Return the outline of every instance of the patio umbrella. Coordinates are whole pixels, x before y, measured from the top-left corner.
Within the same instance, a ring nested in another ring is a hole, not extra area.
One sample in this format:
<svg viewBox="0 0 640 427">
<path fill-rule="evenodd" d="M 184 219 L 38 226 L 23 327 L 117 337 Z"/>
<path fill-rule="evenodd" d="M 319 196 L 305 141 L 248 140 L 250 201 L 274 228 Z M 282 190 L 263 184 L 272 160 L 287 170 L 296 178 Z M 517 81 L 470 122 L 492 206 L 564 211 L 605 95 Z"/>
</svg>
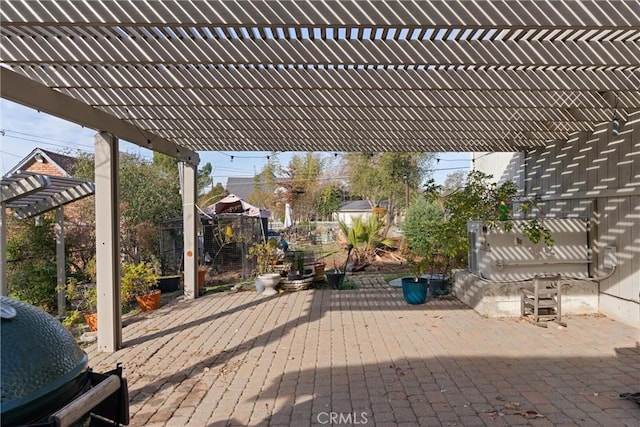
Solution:
<svg viewBox="0 0 640 427">
<path fill-rule="evenodd" d="M 285 206 L 284 228 L 289 228 L 293 225 L 292 216 L 292 211 L 291 207 L 289 203 L 286 203 Z"/>
</svg>

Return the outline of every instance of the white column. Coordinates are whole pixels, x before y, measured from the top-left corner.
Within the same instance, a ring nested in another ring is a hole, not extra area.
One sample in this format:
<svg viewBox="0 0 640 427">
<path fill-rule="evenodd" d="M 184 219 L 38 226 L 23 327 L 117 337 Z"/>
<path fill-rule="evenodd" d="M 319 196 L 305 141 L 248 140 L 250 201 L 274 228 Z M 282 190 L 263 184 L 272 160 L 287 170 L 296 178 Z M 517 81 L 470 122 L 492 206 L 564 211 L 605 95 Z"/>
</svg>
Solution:
<svg viewBox="0 0 640 427">
<path fill-rule="evenodd" d="M 198 216 L 195 203 L 197 194 L 196 186 L 197 170 L 197 166 L 185 163 L 181 163 L 183 170 L 183 181 L 182 192 L 183 206 L 184 248 L 184 293 L 186 298 L 191 299 L 197 298 L 198 294 L 197 272 L 198 268 L 198 253 L 197 224 Z"/>
<path fill-rule="evenodd" d="M 63 315 L 66 311 L 65 289 L 66 285 L 65 256 L 64 216 L 64 211 L 62 207 L 58 207 L 56 210 L 56 222 L 54 226 L 54 231 L 56 243 L 57 284 L 58 294 L 57 296 L 58 310 L 58 315 Z"/>
<path fill-rule="evenodd" d="M 7 261 L 7 255 L 6 232 L 7 225 L 6 218 L 6 209 L 4 204 L 0 204 L 0 295 L 4 296 L 8 296 L 8 285 L 7 280 L 8 280 L 6 267 Z"/>
<path fill-rule="evenodd" d="M 114 352 L 122 346 L 122 327 L 120 293 L 120 248 L 118 178 L 119 150 L 118 138 L 108 133 L 102 132 L 95 135 L 95 195 L 96 229 L 97 309 L 98 321 L 97 344 L 99 352 Z"/>
</svg>

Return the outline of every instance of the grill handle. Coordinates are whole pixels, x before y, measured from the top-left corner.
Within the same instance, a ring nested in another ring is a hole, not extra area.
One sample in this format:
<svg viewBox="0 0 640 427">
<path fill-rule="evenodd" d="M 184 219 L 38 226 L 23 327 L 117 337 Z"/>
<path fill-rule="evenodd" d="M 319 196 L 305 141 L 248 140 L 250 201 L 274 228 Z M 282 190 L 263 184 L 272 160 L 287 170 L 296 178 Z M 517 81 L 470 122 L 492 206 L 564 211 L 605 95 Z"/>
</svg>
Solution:
<svg viewBox="0 0 640 427">
<path fill-rule="evenodd" d="M 50 416 L 49 420 L 57 427 L 69 427 L 83 416 L 89 412 L 100 403 L 118 390 L 121 385 L 121 378 L 117 375 L 111 375 L 81 396 L 58 411 Z"/>
</svg>

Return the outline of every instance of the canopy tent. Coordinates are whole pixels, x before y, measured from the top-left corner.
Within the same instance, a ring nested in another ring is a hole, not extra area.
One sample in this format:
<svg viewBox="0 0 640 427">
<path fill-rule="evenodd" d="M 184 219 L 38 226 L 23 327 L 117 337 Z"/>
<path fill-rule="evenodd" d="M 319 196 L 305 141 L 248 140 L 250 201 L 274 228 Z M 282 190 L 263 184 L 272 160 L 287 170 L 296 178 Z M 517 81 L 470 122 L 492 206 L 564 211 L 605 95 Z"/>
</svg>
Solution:
<svg viewBox="0 0 640 427">
<path fill-rule="evenodd" d="M 234 194 L 230 194 L 218 202 L 203 209 L 204 212 L 210 215 L 215 215 L 235 213 L 241 213 L 251 217 L 269 218 L 272 213 L 268 210 L 259 208 L 243 200 Z"/>
</svg>

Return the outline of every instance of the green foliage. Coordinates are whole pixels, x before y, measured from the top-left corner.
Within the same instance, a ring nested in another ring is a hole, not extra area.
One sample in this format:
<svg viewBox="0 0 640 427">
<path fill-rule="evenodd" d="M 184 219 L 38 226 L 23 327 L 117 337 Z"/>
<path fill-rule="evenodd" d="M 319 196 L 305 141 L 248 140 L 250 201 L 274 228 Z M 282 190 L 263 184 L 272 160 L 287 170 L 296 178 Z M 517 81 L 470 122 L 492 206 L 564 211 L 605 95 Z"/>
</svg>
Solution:
<svg viewBox="0 0 640 427">
<path fill-rule="evenodd" d="M 414 277 L 416 280 L 424 274 L 428 272 L 431 265 L 430 262 L 430 258 L 426 256 L 410 256 L 407 260 Z"/>
<path fill-rule="evenodd" d="M 198 206 L 204 207 L 208 206 L 225 197 L 229 194 L 228 193 L 222 184 L 218 182 L 206 193 L 198 197 L 198 201 L 197 202 Z"/>
<path fill-rule="evenodd" d="M 72 310 L 82 313 L 95 313 L 97 310 L 97 288 L 95 283 L 85 284 L 80 283 L 76 278 L 68 278 L 65 290 L 65 295 L 68 303 Z"/>
<path fill-rule="evenodd" d="M 522 229 L 523 233 L 532 243 L 536 244 L 542 241 L 549 247 L 553 246 L 554 242 L 550 230 L 544 226 L 542 222 L 537 219 L 531 219 L 524 222 L 522 226 L 523 230 Z"/>
<path fill-rule="evenodd" d="M 324 160 L 319 154 L 311 152 L 307 152 L 303 155 L 293 155 L 286 169 L 283 170 L 286 178 L 282 184 L 287 190 L 286 197 L 286 201 L 289 202 L 295 211 L 297 218 L 302 221 L 309 221 L 314 220 L 317 213 L 315 208 L 317 205 L 316 201 L 320 195 L 320 187 L 318 180 L 324 168 Z"/>
<path fill-rule="evenodd" d="M 159 275 L 154 270 L 153 264 L 149 262 L 132 263 L 126 262 L 122 266 L 121 291 L 121 297 L 122 303 L 130 302 L 136 296 L 141 296 L 150 293 L 153 288 L 157 283 Z"/>
<path fill-rule="evenodd" d="M 377 215 L 372 214 L 365 220 L 360 216 L 353 218 L 352 222 L 350 226 L 343 221 L 339 221 L 339 226 L 343 235 L 353 247 L 353 258 L 355 264 L 363 263 L 373 258 L 377 249 L 381 246 L 393 246 L 394 242 L 390 239 L 381 237 L 380 233 L 384 225 L 384 221 Z"/>
<path fill-rule="evenodd" d="M 211 175 L 213 168 L 210 162 L 206 162 L 197 172 L 197 194 L 203 194 L 206 188 L 212 185 L 213 181 Z"/>
<path fill-rule="evenodd" d="M 407 186 L 410 193 L 415 194 L 419 186 L 429 174 L 434 157 L 433 153 L 386 152 L 377 154 L 367 153 L 347 153 L 346 158 L 346 165 L 350 176 L 349 181 L 350 191 L 368 201 L 373 206 L 379 205 L 381 201 L 386 200 L 390 201 L 389 210 L 392 211 L 395 207 L 393 201 L 400 200 L 404 205 L 405 193 Z"/>
<path fill-rule="evenodd" d="M 120 210 L 122 218 L 121 231 L 123 251 L 128 259 L 139 260 L 147 259 L 153 254 L 157 253 L 157 239 L 154 235 L 153 229 L 164 220 L 182 216 L 182 200 L 180 195 L 177 165 L 176 159 L 157 153 L 151 162 L 136 154 L 120 153 L 119 164 L 119 178 Z M 74 175 L 80 178 L 89 179 L 94 179 L 94 156 L 89 154 L 80 154 L 74 165 Z"/>
<path fill-rule="evenodd" d="M 70 328 L 77 324 L 81 323 L 83 320 L 83 315 L 84 314 L 79 311 L 75 310 L 72 310 L 67 312 L 63 320 L 62 321 L 62 325 L 67 328 Z"/>
<path fill-rule="evenodd" d="M 405 221 L 402 225 L 403 234 L 407 240 L 409 247 L 413 252 L 425 255 L 431 252 L 437 243 L 436 236 L 432 231 L 443 221 L 444 214 L 438 205 L 421 197 L 416 197 L 411 202 L 408 209 Z"/>
<path fill-rule="evenodd" d="M 161 175 L 165 176 L 170 179 L 177 178 L 179 173 L 178 170 L 178 165 L 179 161 L 175 158 L 162 153 L 157 152 L 153 152 L 152 164 L 158 171 Z"/>
<path fill-rule="evenodd" d="M 330 217 L 331 215 L 339 210 L 343 195 L 341 189 L 336 185 L 328 185 L 321 189 L 319 193 L 319 197 L 316 198 L 315 204 L 315 208 L 318 214 L 322 217 Z"/>
<path fill-rule="evenodd" d="M 268 160 L 259 174 L 255 175 L 253 179 L 254 189 L 247 198 L 248 202 L 256 206 L 266 208 L 274 212 L 277 210 L 277 200 L 274 193 L 276 186 L 276 181 L 280 166 L 276 153 L 271 153 Z"/>
<path fill-rule="evenodd" d="M 275 238 L 271 238 L 265 243 L 254 243 L 248 248 L 247 259 L 255 259 L 257 271 L 258 275 L 274 271 L 271 262 L 276 256 L 276 251 L 278 244 L 277 240 Z"/>
<path fill-rule="evenodd" d="M 463 261 L 469 248 L 467 238 L 467 223 L 470 219 L 484 222 L 490 228 L 500 225 L 506 230 L 510 230 L 513 226 L 512 221 L 513 217 L 512 204 L 517 201 L 517 188 L 513 182 L 509 181 L 499 185 L 490 181 L 493 176 L 477 171 L 469 172 L 465 186 L 452 191 L 446 195 L 442 193 L 442 187 L 438 186 L 432 181 L 427 184 L 425 194 L 427 200 L 441 205 L 445 213 L 444 219 L 430 229 L 433 241 L 437 243 L 435 251 L 446 258 L 458 262 Z M 534 244 L 543 241 L 548 245 L 554 244 L 550 231 L 543 225 L 542 221 L 535 219 L 523 220 L 524 233 Z M 519 210 L 526 211 L 532 208 L 527 204 L 522 204 Z"/>
<path fill-rule="evenodd" d="M 19 221 L 15 223 L 11 234 L 7 239 L 7 272 L 9 296 L 33 305 L 49 312 L 54 311 L 57 306 L 56 287 L 57 287 L 56 248 L 53 230 L 53 218 L 49 215 L 43 215 L 41 219 L 41 225 L 36 225 L 33 219 Z"/>
</svg>

